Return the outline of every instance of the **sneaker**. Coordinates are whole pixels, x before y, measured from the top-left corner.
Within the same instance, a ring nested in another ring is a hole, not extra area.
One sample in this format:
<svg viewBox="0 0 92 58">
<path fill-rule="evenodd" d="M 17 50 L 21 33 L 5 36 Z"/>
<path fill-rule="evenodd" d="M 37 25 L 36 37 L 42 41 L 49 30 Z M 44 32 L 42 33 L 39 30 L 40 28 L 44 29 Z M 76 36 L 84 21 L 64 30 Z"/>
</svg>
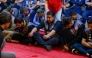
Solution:
<svg viewBox="0 0 92 58">
<path fill-rule="evenodd" d="M 45 45 L 45 47 L 49 52 L 52 48 L 51 45 Z"/>
<path fill-rule="evenodd" d="M 78 54 L 78 51 L 76 49 L 72 49 L 72 53 L 77 54 Z"/>
<path fill-rule="evenodd" d="M 89 58 L 92 58 L 92 55 L 90 55 Z"/>
<path fill-rule="evenodd" d="M 37 42 L 33 43 L 37 46 L 41 45 Z"/>
</svg>

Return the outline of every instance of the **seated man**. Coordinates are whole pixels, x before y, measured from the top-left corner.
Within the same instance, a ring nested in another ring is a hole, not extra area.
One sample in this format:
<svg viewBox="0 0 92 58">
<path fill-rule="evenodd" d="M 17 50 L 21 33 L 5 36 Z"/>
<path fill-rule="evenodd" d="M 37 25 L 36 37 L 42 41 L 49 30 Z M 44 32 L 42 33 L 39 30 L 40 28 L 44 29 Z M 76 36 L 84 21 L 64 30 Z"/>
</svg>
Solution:
<svg viewBox="0 0 92 58">
<path fill-rule="evenodd" d="M 82 53 L 87 56 L 88 56 L 92 55 L 92 18 L 89 18 L 88 20 L 88 24 L 89 28 L 86 28 L 83 34 L 83 39 L 82 37 L 81 45 L 80 43 L 76 43 L 72 46 L 75 48 L 71 51 L 74 52 L 74 50 L 75 50 Z M 92 58 L 92 56 L 90 57 L 91 58 Z"/>
<path fill-rule="evenodd" d="M 92 0 L 85 0 L 85 8 L 86 6 L 84 13 L 83 11 L 82 15 L 84 19 L 84 24 L 87 20 L 89 16 L 90 17 L 91 16 L 92 18 Z"/>
<path fill-rule="evenodd" d="M 29 38 L 28 35 L 30 31 L 31 33 L 31 31 L 34 27 L 34 25 L 29 25 L 28 27 L 26 20 L 24 19 L 22 19 L 18 17 L 16 18 L 15 18 L 14 22 L 16 26 L 15 31 L 17 32 L 12 35 L 12 40 L 16 40 L 20 43 L 24 44 L 28 44 L 32 43 L 32 38 Z"/>
<path fill-rule="evenodd" d="M 64 50 L 69 51 L 72 44 L 73 45 L 74 43 L 78 43 L 76 42 L 80 43 L 80 40 L 81 42 L 83 32 L 84 26 L 79 20 L 74 20 L 67 17 L 66 16 L 63 20 L 63 24 L 64 26 L 63 30 L 62 35 L 64 42 L 63 40 L 64 43 L 63 44 Z M 71 47 L 71 49 L 72 49 L 72 48 Z"/>
<path fill-rule="evenodd" d="M 45 17 L 44 10 L 40 9 L 38 9 L 37 12 L 34 17 L 33 22 L 35 26 L 39 25 L 40 23 L 44 21 Z"/>
<path fill-rule="evenodd" d="M 10 24 L 11 20 L 11 14 L 8 12 L 1 12 L 0 15 L 0 58 L 16 58 L 15 54 L 10 52 L 2 52 L 2 48 L 3 49 L 5 44 L 5 40 L 3 35 L 2 32 L 3 30 L 8 28 Z"/>
<path fill-rule="evenodd" d="M 63 6 L 65 10 L 64 15 L 65 13 L 65 16 L 69 17 L 70 12 L 73 10 L 79 14 L 80 15 L 82 15 L 82 8 L 81 7 L 85 4 L 85 0 L 71 0 L 65 5 L 63 5 Z M 69 9 L 66 9 L 67 8 Z"/>
<path fill-rule="evenodd" d="M 47 50 L 51 50 L 52 48 L 52 46 L 58 45 L 60 40 L 59 41 L 59 36 L 60 38 L 58 31 L 61 29 L 58 29 L 62 27 L 61 22 L 56 20 L 55 18 L 54 20 L 54 13 L 50 11 L 48 11 L 46 15 L 47 15 L 47 19 L 39 25 L 37 27 L 33 28 L 33 30 L 27 35 L 30 37 L 32 37 L 33 36 L 36 41 L 41 45 L 45 47 Z M 42 35 L 37 32 L 37 30 L 41 29 L 44 28 L 45 32 L 45 33 L 46 34 Z"/>
<path fill-rule="evenodd" d="M 82 21 L 80 22 L 85 23 L 83 21 L 83 17 L 76 13 L 75 11 L 71 11 L 70 14 L 70 18 L 72 19 Z"/>
</svg>

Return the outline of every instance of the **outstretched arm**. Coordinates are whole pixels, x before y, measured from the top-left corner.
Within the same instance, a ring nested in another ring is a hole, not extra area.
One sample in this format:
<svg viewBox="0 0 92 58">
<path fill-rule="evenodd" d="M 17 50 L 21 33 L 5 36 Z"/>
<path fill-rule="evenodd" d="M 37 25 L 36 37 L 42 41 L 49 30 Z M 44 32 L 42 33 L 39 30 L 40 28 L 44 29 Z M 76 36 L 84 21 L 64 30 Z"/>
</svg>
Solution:
<svg viewBox="0 0 92 58">
<path fill-rule="evenodd" d="M 82 43 L 83 46 L 90 48 L 92 48 L 92 47 L 88 42 L 87 44 L 86 39 L 83 38 L 81 43 Z"/>
<path fill-rule="evenodd" d="M 0 2 L 7 2 L 7 0 L 0 0 Z"/>
</svg>

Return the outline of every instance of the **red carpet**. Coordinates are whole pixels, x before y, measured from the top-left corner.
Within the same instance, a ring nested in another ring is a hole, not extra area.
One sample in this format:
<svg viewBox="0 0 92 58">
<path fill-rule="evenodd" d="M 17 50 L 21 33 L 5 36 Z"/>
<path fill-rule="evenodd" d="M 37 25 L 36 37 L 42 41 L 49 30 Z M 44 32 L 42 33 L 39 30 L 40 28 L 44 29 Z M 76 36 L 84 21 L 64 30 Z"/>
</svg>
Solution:
<svg viewBox="0 0 92 58">
<path fill-rule="evenodd" d="M 14 43 L 6 43 L 6 45 L 3 51 L 8 52 L 8 51 L 15 52 L 15 53 L 17 57 L 18 58 L 89 58 L 83 55 L 77 55 L 66 52 L 63 52 L 59 47 L 52 49 L 54 50 L 48 51 L 42 47 L 33 46 L 33 45 L 28 46 Z"/>
</svg>

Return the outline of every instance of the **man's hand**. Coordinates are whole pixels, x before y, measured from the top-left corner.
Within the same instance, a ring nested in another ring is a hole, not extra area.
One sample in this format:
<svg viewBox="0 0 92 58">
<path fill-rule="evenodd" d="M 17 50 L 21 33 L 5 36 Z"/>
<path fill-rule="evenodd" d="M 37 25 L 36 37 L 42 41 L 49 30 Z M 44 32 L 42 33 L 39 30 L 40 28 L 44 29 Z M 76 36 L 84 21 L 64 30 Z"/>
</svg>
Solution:
<svg viewBox="0 0 92 58">
<path fill-rule="evenodd" d="M 15 3 L 19 3 L 24 1 L 23 0 L 15 0 Z"/>
<path fill-rule="evenodd" d="M 40 6 L 41 4 L 41 2 L 39 1 L 37 1 L 36 5 Z"/>
<path fill-rule="evenodd" d="M 64 45 L 63 48 L 64 51 L 68 51 L 69 50 L 68 45 Z"/>
<path fill-rule="evenodd" d="M 26 34 L 27 34 L 28 30 L 28 26 L 27 26 L 23 29 L 23 33 Z"/>
<path fill-rule="evenodd" d="M 7 0 L 0 0 L 0 2 L 7 2 Z"/>
<path fill-rule="evenodd" d="M 66 7 L 67 6 L 63 5 L 63 8 L 66 9 Z"/>
<path fill-rule="evenodd" d="M 51 38 L 47 35 L 44 35 L 43 37 L 44 39 L 48 39 Z"/>
<path fill-rule="evenodd" d="M 33 35 L 34 34 L 30 33 L 29 32 L 28 37 L 32 37 Z"/>
<path fill-rule="evenodd" d="M 92 48 L 92 43 L 91 42 L 86 42 L 91 46 Z"/>
</svg>

